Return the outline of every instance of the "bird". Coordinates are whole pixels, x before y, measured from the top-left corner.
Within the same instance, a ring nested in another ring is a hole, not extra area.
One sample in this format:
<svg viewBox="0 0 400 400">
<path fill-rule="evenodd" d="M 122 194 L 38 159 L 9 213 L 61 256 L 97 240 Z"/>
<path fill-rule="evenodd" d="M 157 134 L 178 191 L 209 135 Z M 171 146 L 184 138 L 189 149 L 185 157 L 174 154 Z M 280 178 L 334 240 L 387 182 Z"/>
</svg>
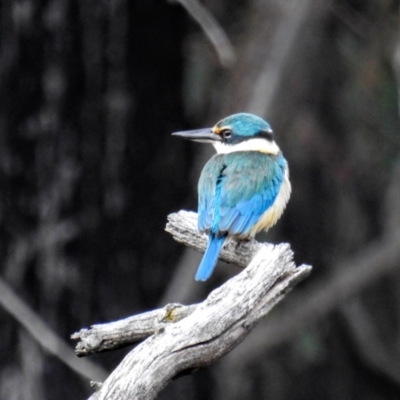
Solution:
<svg viewBox="0 0 400 400">
<path fill-rule="evenodd" d="M 211 143 L 217 152 L 205 165 L 200 175 L 198 186 L 198 230 L 208 235 L 207 246 L 195 276 L 195 281 L 205 281 L 211 276 L 218 260 L 219 252 L 227 239 L 233 238 L 239 242 L 251 240 L 260 231 L 267 230 L 276 224 L 285 209 L 291 194 L 291 187 L 288 164 L 276 142 L 271 126 L 264 119 L 249 113 L 237 113 L 221 119 L 214 127 L 187 131 L 174 132 L 172 135 L 203 143 Z"/>
</svg>

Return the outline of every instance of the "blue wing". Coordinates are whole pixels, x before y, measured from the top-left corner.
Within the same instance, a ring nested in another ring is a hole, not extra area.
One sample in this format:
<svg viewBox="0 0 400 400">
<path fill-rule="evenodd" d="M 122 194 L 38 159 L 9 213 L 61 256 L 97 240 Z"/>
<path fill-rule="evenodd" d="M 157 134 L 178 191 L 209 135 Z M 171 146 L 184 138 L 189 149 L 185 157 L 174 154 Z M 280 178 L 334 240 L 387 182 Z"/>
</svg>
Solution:
<svg viewBox="0 0 400 400">
<path fill-rule="evenodd" d="M 258 152 L 234 152 L 227 154 L 219 154 L 210 159 L 204 168 L 199 181 L 198 227 L 200 231 L 208 231 L 217 236 L 229 235 L 245 235 L 258 220 L 263 213 L 274 203 L 283 179 L 286 162 L 282 155 L 274 156 Z"/>
</svg>

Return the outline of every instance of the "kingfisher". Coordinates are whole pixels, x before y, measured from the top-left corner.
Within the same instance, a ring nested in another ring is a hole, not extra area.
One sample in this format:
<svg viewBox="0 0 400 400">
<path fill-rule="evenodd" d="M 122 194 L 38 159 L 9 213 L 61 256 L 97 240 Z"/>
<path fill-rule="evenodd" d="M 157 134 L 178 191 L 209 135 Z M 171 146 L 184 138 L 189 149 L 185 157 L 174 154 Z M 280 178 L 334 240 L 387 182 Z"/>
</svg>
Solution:
<svg viewBox="0 0 400 400">
<path fill-rule="evenodd" d="M 171 134 L 198 142 L 211 143 L 218 152 L 206 164 L 201 173 L 198 184 L 198 230 L 209 235 L 206 249 L 195 276 L 196 281 L 205 281 L 210 277 L 218 260 L 219 253 L 225 241 L 229 238 L 234 238 L 238 241 L 250 240 L 259 232 L 271 228 L 281 216 L 288 202 L 291 192 L 288 164 L 275 141 L 271 126 L 264 119 L 249 113 L 238 113 L 222 119 L 212 128 L 176 132 Z"/>
</svg>

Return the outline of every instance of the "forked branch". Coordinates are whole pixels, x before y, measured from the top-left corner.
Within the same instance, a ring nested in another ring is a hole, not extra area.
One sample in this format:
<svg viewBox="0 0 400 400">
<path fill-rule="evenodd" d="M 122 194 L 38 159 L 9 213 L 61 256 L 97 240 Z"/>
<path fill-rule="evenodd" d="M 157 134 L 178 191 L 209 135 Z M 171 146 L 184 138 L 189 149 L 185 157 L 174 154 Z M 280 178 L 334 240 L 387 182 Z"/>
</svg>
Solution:
<svg viewBox="0 0 400 400">
<path fill-rule="evenodd" d="M 90 398 L 92 400 L 150 399 L 154 399 L 161 389 L 173 378 L 184 371 L 188 371 L 211 364 L 229 352 L 243 340 L 262 317 L 266 315 L 286 294 L 292 287 L 310 273 L 312 267 L 304 265 L 296 267 L 292 259 L 293 255 L 288 244 L 275 245 L 262 244 L 252 241 L 238 246 L 233 241 L 225 247 L 219 258 L 242 265 L 249 264 L 243 271 L 209 294 L 206 300 L 200 304 L 186 307 L 174 305 L 109 324 L 99 325 L 75 334 L 73 338 L 82 340 L 77 347 L 79 354 L 83 355 L 116 347 L 150 336 L 131 351 L 108 378 Z M 198 234 L 196 227 L 196 214 L 182 211 L 179 213 L 170 215 L 167 229 L 178 241 L 204 251 L 206 239 Z M 113 334 L 113 340 L 106 340 Z M 119 342 L 118 337 L 124 338 Z"/>
</svg>

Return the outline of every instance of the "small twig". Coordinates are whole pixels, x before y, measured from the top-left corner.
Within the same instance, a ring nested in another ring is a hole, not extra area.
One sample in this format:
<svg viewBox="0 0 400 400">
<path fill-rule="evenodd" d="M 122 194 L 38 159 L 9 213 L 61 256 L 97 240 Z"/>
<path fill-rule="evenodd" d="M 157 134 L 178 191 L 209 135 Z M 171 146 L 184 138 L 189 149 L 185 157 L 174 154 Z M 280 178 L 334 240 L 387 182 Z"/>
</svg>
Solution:
<svg viewBox="0 0 400 400">
<path fill-rule="evenodd" d="M 177 322 L 191 314 L 198 305 L 184 306 L 176 303 L 167 305 L 161 309 L 156 310 L 134 316 L 114 322 L 109 323 L 92 325 L 89 329 L 82 329 L 70 337 L 74 340 L 80 340 L 76 347 L 75 353 L 79 356 L 85 356 L 91 354 L 110 350 L 126 346 L 149 336 L 165 328 L 167 324 Z"/>
<path fill-rule="evenodd" d="M 222 66 L 227 67 L 231 66 L 234 62 L 236 57 L 233 47 L 224 31 L 209 11 L 197 0 L 170 0 L 170 2 L 176 2 L 181 4 L 191 16 L 200 26 L 214 47 L 216 51 Z"/>
</svg>

